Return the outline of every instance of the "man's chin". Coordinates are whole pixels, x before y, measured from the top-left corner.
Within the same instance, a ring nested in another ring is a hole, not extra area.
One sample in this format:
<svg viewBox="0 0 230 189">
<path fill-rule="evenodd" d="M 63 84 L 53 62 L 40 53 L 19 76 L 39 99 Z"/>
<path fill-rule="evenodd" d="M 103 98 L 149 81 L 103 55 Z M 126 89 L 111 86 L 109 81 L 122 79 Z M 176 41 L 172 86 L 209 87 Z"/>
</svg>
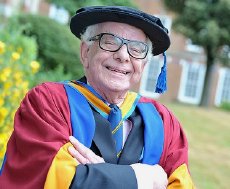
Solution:
<svg viewBox="0 0 230 189">
<path fill-rule="evenodd" d="M 126 85 L 122 83 L 118 83 L 112 84 L 112 83 L 108 86 L 108 90 L 115 92 L 119 92 L 128 91 L 129 90 L 129 86 Z"/>
</svg>

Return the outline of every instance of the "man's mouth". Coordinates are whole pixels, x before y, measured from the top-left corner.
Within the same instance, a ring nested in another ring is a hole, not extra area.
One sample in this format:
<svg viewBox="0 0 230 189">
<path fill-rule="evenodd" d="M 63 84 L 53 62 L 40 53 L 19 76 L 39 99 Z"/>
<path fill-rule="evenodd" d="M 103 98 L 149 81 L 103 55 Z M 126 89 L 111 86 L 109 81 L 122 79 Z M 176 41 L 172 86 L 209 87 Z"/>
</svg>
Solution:
<svg viewBox="0 0 230 189">
<path fill-rule="evenodd" d="M 126 75 L 130 73 L 130 72 L 125 71 L 116 69 L 117 68 L 111 68 L 113 67 L 106 66 L 107 69 L 114 72 L 120 73 Z"/>
</svg>

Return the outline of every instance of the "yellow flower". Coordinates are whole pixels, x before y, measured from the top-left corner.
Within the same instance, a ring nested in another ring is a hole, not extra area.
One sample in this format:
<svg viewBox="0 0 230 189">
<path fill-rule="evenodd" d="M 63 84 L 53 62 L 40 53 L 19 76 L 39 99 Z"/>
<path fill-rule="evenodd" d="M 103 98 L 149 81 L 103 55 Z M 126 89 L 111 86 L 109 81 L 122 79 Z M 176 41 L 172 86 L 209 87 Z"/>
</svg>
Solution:
<svg viewBox="0 0 230 189">
<path fill-rule="evenodd" d="M 25 82 L 22 82 L 21 86 L 23 90 L 26 90 L 27 91 L 29 86 L 29 82 L 27 81 L 23 81 Z"/>
<path fill-rule="evenodd" d="M 13 85 L 14 84 L 10 81 L 6 82 L 4 82 L 3 89 L 6 91 L 10 89 Z"/>
<path fill-rule="evenodd" d="M 22 53 L 23 51 L 24 50 L 20 47 L 18 47 L 17 50 L 18 53 Z"/>
<path fill-rule="evenodd" d="M 14 99 L 19 99 L 21 93 L 19 92 L 22 92 L 18 89 L 14 89 L 13 94 L 12 95 Z"/>
<path fill-rule="evenodd" d="M 21 79 L 23 75 L 23 73 L 19 71 L 18 71 L 16 72 L 15 72 L 13 76 L 15 80 L 21 80 Z"/>
<path fill-rule="evenodd" d="M 0 43 L 0 54 L 3 54 L 5 50 L 5 42 L 4 44 L 1 40 Z"/>
<path fill-rule="evenodd" d="M 0 81 L 6 82 L 5 81 L 7 80 L 11 73 L 11 68 L 8 67 L 3 69 L 1 74 L 0 75 Z"/>
<path fill-rule="evenodd" d="M 5 98 L 6 96 L 6 91 L 3 90 L 0 94 L 0 98 Z"/>
<path fill-rule="evenodd" d="M 15 62 L 16 61 L 20 58 L 20 54 L 17 52 L 13 52 L 12 54 L 12 58 Z"/>
<path fill-rule="evenodd" d="M 1 96 L 0 98 L 0 107 L 3 106 L 4 102 L 4 100 Z"/>
<path fill-rule="evenodd" d="M 32 72 L 35 73 L 39 70 L 40 66 L 39 62 L 35 61 L 31 61 L 30 66 L 32 68 Z"/>
<path fill-rule="evenodd" d="M 1 133 L 0 136 L 1 137 L 0 140 L 0 157 L 3 158 L 6 150 L 7 138 L 5 134 L 3 133 Z"/>
<path fill-rule="evenodd" d="M 1 133 L 0 134 L 0 158 L 3 158 L 5 153 L 8 140 L 12 132 L 13 131 L 9 131 Z M 1 168 L 1 163 L 0 166 Z"/>
<path fill-rule="evenodd" d="M 0 110 L 0 120 L 4 120 L 8 114 L 8 110 L 4 107 L 1 107 Z"/>
</svg>

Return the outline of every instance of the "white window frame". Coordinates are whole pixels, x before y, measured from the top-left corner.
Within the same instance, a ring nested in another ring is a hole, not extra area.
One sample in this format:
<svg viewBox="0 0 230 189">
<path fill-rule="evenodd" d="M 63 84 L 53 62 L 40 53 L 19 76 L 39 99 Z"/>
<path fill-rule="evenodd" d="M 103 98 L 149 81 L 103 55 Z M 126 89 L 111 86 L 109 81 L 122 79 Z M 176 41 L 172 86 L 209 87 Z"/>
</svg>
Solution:
<svg viewBox="0 0 230 189">
<path fill-rule="evenodd" d="M 228 91 L 229 89 L 230 91 L 230 86 L 226 86 L 224 83 L 225 79 L 227 76 L 227 74 L 229 78 L 230 73 L 230 69 L 228 68 L 220 68 L 219 71 L 219 77 L 217 87 L 215 99 L 215 104 L 216 106 L 220 106 L 222 102 L 222 98 L 223 92 L 225 87 L 229 87 Z M 229 101 L 230 103 L 230 98 Z"/>
<path fill-rule="evenodd" d="M 58 22 L 62 24 L 67 24 L 69 20 L 70 15 L 69 14 L 67 10 L 62 7 L 58 7 L 54 4 L 51 4 L 49 10 L 49 18 L 50 18 L 57 21 Z"/>
<path fill-rule="evenodd" d="M 186 41 L 186 45 L 185 46 L 186 50 L 191 52 L 198 53 L 203 53 L 204 51 L 202 47 L 198 45 L 193 44 L 192 40 L 191 39 L 187 39 Z"/>
<path fill-rule="evenodd" d="M 30 13 L 34 14 L 38 13 L 39 9 L 40 0 L 32 0 L 34 1 L 30 0 L 24 0 L 24 4 L 28 9 Z"/>
<path fill-rule="evenodd" d="M 0 4 L 0 15 L 3 15 L 5 17 L 10 17 L 12 15 L 13 11 L 12 6 L 1 3 Z"/>
<path fill-rule="evenodd" d="M 205 76 L 206 69 L 206 65 L 196 62 L 190 62 L 190 63 L 185 60 L 181 60 L 180 63 L 182 66 L 182 73 L 180 82 L 180 86 L 179 91 L 178 100 L 185 103 L 195 104 L 195 105 L 199 104 L 201 99 L 203 88 Z M 186 87 L 188 80 L 188 76 L 189 68 L 191 68 L 191 66 L 195 68 L 193 69 L 197 69 L 199 70 L 197 83 L 196 86 L 197 87 L 195 97 L 187 96 L 186 95 Z"/>
<path fill-rule="evenodd" d="M 0 15 L 2 15 L 6 17 L 9 17 L 18 12 L 19 7 L 20 3 L 20 0 L 12 0 L 9 2 L 4 2 L 6 3 L 1 2 L 0 5 Z"/>
<path fill-rule="evenodd" d="M 147 63 L 143 72 L 141 80 L 140 85 L 139 93 L 143 96 L 149 97 L 152 98 L 159 98 L 160 96 L 160 94 L 156 93 L 155 92 L 157 80 L 161 70 L 161 68 L 163 65 L 163 60 L 164 62 L 163 56 L 156 56 L 151 58 L 153 59 Z M 152 90 L 148 90 L 147 88 L 148 83 L 148 79 L 149 77 L 154 80 L 155 80 L 155 84 L 153 86 L 149 86 L 153 89 Z M 153 66 L 154 69 L 158 69 L 154 72 L 156 73 L 152 73 L 150 69 L 150 66 Z"/>
</svg>

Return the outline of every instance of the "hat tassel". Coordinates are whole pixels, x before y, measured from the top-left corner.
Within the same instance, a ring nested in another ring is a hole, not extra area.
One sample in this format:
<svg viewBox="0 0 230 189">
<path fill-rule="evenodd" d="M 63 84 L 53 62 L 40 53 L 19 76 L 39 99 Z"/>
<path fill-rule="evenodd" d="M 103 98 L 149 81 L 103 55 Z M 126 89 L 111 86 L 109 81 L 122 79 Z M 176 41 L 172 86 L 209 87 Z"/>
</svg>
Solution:
<svg viewBox="0 0 230 189">
<path fill-rule="evenodd" d="M 159 76 L 158 77 L 157 83 L 155 91 L 157 93 L 164 93 L 167 89 L 167 74 L 166 55 L 164 51 L 163 55 L 164 59 L 164 63 L 161 69 L 161 72 Z"/>
</svg>

